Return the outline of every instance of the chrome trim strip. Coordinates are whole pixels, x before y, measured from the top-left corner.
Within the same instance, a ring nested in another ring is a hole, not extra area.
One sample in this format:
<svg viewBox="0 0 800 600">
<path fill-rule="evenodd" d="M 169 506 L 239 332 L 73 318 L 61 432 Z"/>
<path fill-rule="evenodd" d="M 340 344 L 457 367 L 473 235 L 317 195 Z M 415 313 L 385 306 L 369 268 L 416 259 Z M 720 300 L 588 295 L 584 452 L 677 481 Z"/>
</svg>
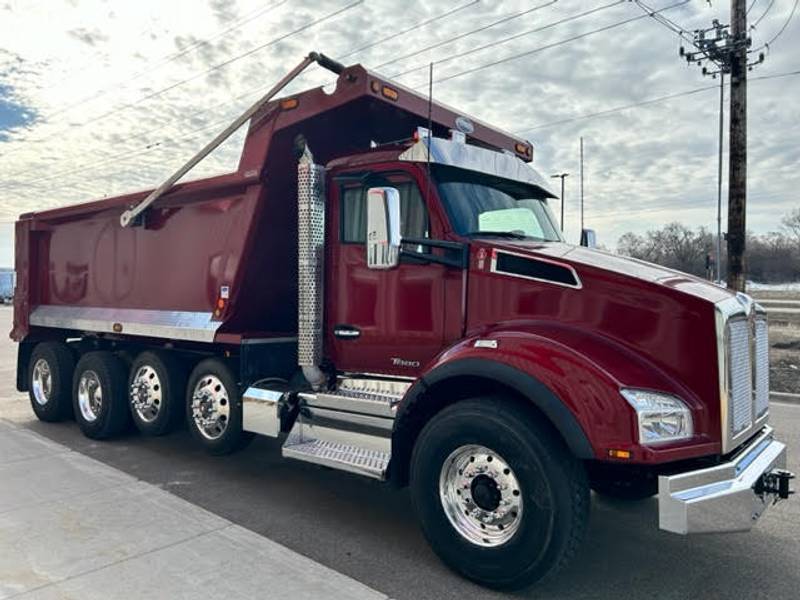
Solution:
<svg viewBox="0 0 800 600">
<path fill-rule="evenodd" d="M 340 422 L 389 431 L 393 429 L 394 420 L 391 418 L 386 418 L 365 414 L 346 412 L 340 410 L 318 407 L 306 408 L 307 409 L 309 421 L 313 423 L 315 419 L 322 419 L 328 422 Z"/>
<path fill-rule="evenodd" d="M 737 457 L 726 463 L 707 468 L 659 478 L 659 529 L 681 534 L 742 531 L 749 530 L 763 513 L 773 502 L 774 495 L 758 494 L 753 489 L 761 476 L 786 465 L 786 446 L 773 438 L 773 429 L 766 427 Z"/>
<path fill-rule="evenodd" d="M 395 408 L 398 401 L 391 398 L 364 398 L 326 393 L 300 393 L 299 397 L 309 406 L 363 414 L 386 418 L 393 421 L 395 417 Z"/>
<path fill-rule="evenodd" d="M 242 339 L 240 343 L 243 345 L 256 345 L 260 344 L 281 343 L 297 342 L 299 338 L 295 337 L 288 336 L 284 337 L 264 338 L 246 338 Z"/>
<path fill-rule="evenodd" d="M 216 331 L 223 322 L 212 320 L 212 312 L 169 311 L 159 310 L 72 306 L 39 305 L 30 314 L 30 324 L 35 326 L 103 333 L 112 333 L 190 341 L 213 342 Z"/>
<path fill-rule="evenodd" d="M 582 289 L 582 282 L 576 271 L 572 265 L 557 261 L 527 254 L 493 248 L 491 256 L 490 271 L 495 274 L 535 281 L 555 285 L 572 289 Z M 574 285 L 567 284 L 551 280 L 532 277 L 505 271 L 501 271 L 497 269 L 497 255 L 500 253 L 543 262 L 555 265 L 571 271 L 577 283 Z"/>
</svg>

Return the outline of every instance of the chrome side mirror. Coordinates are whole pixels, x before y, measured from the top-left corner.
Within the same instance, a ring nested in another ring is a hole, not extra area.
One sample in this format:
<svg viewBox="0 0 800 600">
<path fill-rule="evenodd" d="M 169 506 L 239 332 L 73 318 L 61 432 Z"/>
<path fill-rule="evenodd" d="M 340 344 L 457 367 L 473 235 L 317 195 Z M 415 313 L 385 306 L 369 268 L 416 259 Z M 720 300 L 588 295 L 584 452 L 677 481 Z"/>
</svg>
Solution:
<svg viewBox="0 0 800 600">
<path fill-rule="evenodd" d="M 593 229 L 583 229 L 581 233 L 580 244 L 582 246 L 590 248 L 594 248 L 597 246 L 596 233 Z"/>
<path fill-rule="evenodd" d="M 377 187 L 367 189 L 367 224 L 366 243 L 367 267 L 373 269 L 390 269 L 396 267 L 399 263 L 401 240 L 400 215 L 400 197 L 397 189 L 389 187 Z"/>
</svg>

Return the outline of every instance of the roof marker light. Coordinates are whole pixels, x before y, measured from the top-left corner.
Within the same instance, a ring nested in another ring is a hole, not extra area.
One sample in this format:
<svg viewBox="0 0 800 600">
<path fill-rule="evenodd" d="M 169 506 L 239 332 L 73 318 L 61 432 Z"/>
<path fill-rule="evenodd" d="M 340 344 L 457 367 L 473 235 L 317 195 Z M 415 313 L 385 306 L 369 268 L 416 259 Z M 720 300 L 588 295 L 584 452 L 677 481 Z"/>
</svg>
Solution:
<svg viewBox="0 0 800 600">
<path fill-rule="evenodd" d="M 397 101 L 399 97 L 398 92 L 394 89 L 386 85 L 382 86 L 382 95 L 387 98 L 393 101 Z"/>
</svg>

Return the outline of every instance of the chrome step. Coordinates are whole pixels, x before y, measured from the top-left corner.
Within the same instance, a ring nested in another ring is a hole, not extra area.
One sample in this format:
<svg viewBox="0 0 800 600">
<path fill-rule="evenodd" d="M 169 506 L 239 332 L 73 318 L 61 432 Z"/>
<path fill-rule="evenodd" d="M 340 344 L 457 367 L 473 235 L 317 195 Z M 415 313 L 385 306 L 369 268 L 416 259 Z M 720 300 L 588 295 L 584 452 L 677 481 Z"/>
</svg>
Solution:
<svg viewBox="0 0 800 600">
<path fill-rule="evenodd" d="M 394 419 L 397 406 L 412 383 L 407 381 L 345 377 L 339 379 L 337 389 L 331 392 L 315 393 L 301 393 L 300 397 L 309 406 L 344 411 Z"/>
<path fill-rule="evenodd" d="M 390 456 L 389 452 L 379 451 L 324 439 L 314 439 L 290 444 L 290 440 L 287 441 L 282 450 L 283 456 L 354 473 L 381 480 L 385 479 Z"/>
<path fill-rule="evenodd" d="M 301 412 L 282 448 L 283 456 L 351 472 L 381 480 L 385 479 L 390 456 L 391 440 L 391 428 L 378 429 L 374 426 L 362 427 L 362 431 L 352 429 L 364 425 L 360 418 L 391 423 L 388 419 L 342 413 L 338 415 L 333 411 L 304 408 Z M 337 420 L 341 414 L 347 420 Z"/>
</svg>

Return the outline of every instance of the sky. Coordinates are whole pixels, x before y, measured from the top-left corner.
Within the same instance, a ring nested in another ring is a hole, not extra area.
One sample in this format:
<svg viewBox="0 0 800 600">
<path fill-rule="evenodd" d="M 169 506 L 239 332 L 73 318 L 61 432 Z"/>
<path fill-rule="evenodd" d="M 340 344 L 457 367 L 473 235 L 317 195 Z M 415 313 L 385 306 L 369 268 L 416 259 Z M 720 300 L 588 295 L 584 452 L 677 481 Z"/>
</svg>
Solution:
<svg viewBox="0 0 800 600">
<path fill-rule="evenodd" d="M 716 228 L 719 83 L 679 57 L 680 37 L 631 1 L 525 0 L 405 0 L 171 0 L 104 1 L 100 0 L 0 0 L 0 267 L 12 264 L 13 223 L 18 214 L 155 187 L 311 50 L 319 50 L 347 64 L 359 62 L 410 87 L 427 88 L 427 65 L 434 62 L 434 97 L 470 115 L 529 138 L 535 149 L 534 166 L 546 176 L 567 171 L 565 236 L 576 243 L 580 232 L 579 138 L 584 137 L 584 224 L 597 231 L 599 242 L 611 248 L 625 231 L 643 232 L 677 220 L 691 227 Z M 749 90 L 748 228 L 760 234 L 779 229 L 781 216 L 800 205 L 800 101 L 800 75 L 780 76 L 800 70 L 800 13 L 789 19 L 797 0 L 747 0 L 754 48 L 783 31 L 768 48 L 765 62 L 753 68 Z M 728 23 L 730 1 L 644 0 L 644 5 L 658 10 L 685 31 L 708 27 L 713 19 Z M 243 138 L 242 130 L 196 168 L 188 179 L 235 170 Z M 331 82 L 331 74 L 317 67 L 292 84 L 287 94 Z M 700 88 L 709 89 L 624 110 L 618 108 Z"/>
</svg>

